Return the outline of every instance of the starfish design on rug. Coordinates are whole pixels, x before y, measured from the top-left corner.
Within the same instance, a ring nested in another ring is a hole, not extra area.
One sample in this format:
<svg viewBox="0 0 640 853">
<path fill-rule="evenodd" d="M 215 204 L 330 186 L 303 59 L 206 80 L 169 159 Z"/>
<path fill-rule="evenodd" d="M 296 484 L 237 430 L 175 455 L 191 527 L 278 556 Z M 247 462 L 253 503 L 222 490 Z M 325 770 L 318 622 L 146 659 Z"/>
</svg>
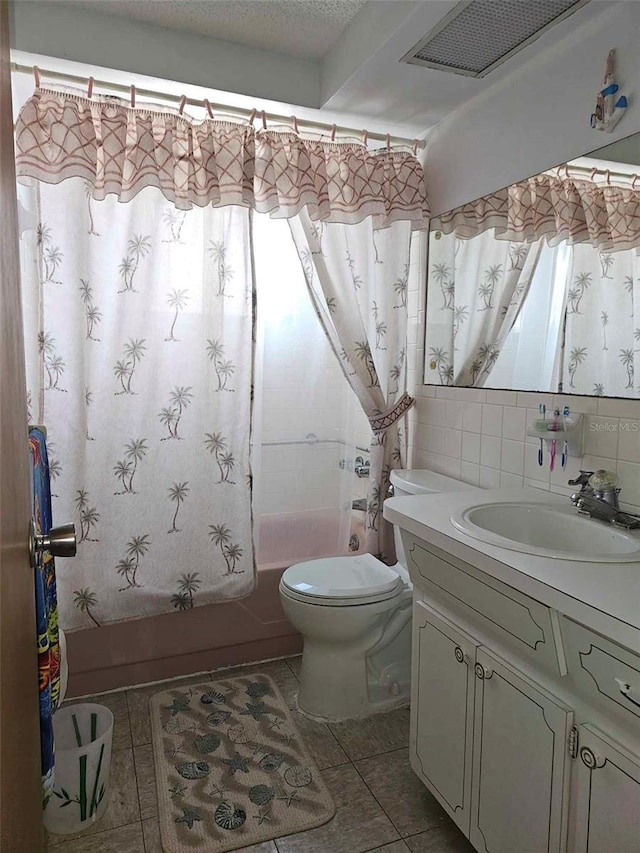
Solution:
<svg viewBox="0 0 640 853">
<path fill-rule="evenodd" d="M 267 712 L 265 702 L 259 702 L 257 703 L 246 703 L 246 710 L 240 711 L 240 715 L 250 715 L 254 720 L 259 721 Z"/>
<path fill-rule="evenodd" d="M 288 733 L 284 735 L 284 738 L 286 745 L 290 745 L 295 739 L 295 735 L 292 733 Z"/>
<path fill-rule="evenodd" d="M 171 706 L 166 706 L 171 712 L 171 717 L 175 716 L 182 711 L 186 710 L 189 706 L 189 698 L 185 696 L 179 696 L 181 697 L 174 698 Z"/>
<path fill-rule="evenodd" d="M 182 747 L 178 745 L 174 745 L 171 749 L 170 753 L 170 757 L 174 758 L 175 757 L 179 754 L 184 752 L 184 749 Z"/>
<path fill-rule="evenodd" d="M 262 825 L 263 822 L 271 820 L 271 815 L 267 812 L 260 812 L 252 817 L 258 821 L 258 825 Z"/>
<path fill-rule="evenodd" d="M 273 720 L 270 722 L 268 728 L 271 729 L 279 729 L 282 725 L 284 721 L 275 716 L 274 716 Z"/>
<path fill-rule="evenodd" d="M 184 797 L 184 792 L 188 787 L 185 785 L 176 784 L 176 785 L 169 788 L 169 792 L 172 799 L 179 797 Z"/>
<path fill-rule="evenodd" d="M 183 809 L 183 815 L 175 819 L 175 823 L 183 823 L 187 824 L 188 828 L 192 829 L 195 821 L 201 821 L 202 818 L 198 812 L 193 809 Z"/>
<path fill-rule="evenodd" d="M 215 785 L 207 794 L 212 797 L 217 796 L 219 797 L 221 801 L 224 799 L 224 794 L 226 793 L 226 789 L 220 785 Z"/>
<path fill-rule="evenodd" d="M 253 747 L 252 756 L 250 757 L 254 757 L 261 752 L 265 752 L 264 746 L 260 744 L 254 742 Z"/>
<path fill-rule="evenodd" d="M 277 798 L 280 800 L 286 801 L 287 809 L 291 804 L 297 797 L 297 790 L 293 790 L 282 796 Z"/>
<path fill-rule="evenodd" d="M 249 772 L 248 766 L 250 759 L 248 758 L 243 758 L 240 754 L 236 752 L 231 759 L 222 759 L 223 763 L 227 765 L 229 769 L 229 775 L 232 776 L 238 771 L 245 773 Z"/>
</svg>

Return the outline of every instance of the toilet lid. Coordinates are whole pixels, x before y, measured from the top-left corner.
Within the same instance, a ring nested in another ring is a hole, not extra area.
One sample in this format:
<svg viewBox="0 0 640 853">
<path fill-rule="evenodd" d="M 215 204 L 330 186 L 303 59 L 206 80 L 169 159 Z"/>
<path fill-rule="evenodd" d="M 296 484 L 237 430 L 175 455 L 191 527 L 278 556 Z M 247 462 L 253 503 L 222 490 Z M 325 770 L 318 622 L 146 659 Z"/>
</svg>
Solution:
<svg viewBox="0 0 640 853">
<path fill-rule="evenodd" d="M 282 576 L 284 586 L 297 593 L 307 596 L 328 599 L 359 599 L 391 592 L 403 583 L 397 572 L 387 566 L 371 554 L 313 560 L 296 564 L 285 570 Z"/>
</svg>

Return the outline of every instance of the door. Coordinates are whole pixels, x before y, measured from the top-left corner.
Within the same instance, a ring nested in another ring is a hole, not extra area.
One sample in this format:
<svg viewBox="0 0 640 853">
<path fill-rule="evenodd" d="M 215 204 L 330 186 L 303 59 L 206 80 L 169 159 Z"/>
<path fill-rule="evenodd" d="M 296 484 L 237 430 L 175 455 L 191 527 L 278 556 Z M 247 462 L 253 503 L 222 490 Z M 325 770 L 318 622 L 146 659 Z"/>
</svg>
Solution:
<svg viewBox="0 0 640 853">
<path fill-rule="evenodd" d="M 474 666 L 477 643 L 421 602 L 415 602 L 413 616 L 412 686 L 410 759 L 414 770 L 465 834 L 469 833 L 473 720 Z"/>
<path fill-rule="evenodd" d="M 39 740 L 38 687 L 33 577 L 28 554 L 27 539 L 30 517 L 30 499 L 21 304 L 20 292 L 9 51 L 8 6 L 6 0 L 0 0 L 0 402 L 0 770 L 0 852 L 5 853 L 35 853 L 42 850 L 41 778 Z"/>
<path fill-rule="evenodd" d="M 470 841 L 482 853 L 559 853 L 566 849 L 568 760 L 567 741 L 573 717 L 572 711 L 549 693 L 481 647 L 477 652 L 471 825 Z"/>
<path fill-rule="evenodd" d="M 596 729 L 586 726 L 580 728 L 578 757 L 576 761 L 576 790 L 575 839 L 570 849 L 573 853 L 637 853 L 640 848 L 640 759 L 614 745 Z"/>
</svg>

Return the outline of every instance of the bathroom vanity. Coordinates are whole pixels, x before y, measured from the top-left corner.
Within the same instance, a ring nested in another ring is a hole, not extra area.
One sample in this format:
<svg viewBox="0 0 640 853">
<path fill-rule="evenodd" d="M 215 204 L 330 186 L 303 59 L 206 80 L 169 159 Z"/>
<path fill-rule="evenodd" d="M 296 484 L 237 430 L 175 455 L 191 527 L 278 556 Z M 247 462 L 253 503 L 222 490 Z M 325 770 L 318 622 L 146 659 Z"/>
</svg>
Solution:
<svg viewBox="0 0 640 853">
<path fill-rule="evenodd" d="M 413 769 L 480 853 L 640 853 L 640 562 L 630 553 L 620 562 L 550 557 L 545 548 L 513 550 L 473 537 L 451 523 L 474 504 L 522 503 L 573 515 L 567 499 L 531 488 L 391 498 L 385 502 L 384 517 L 400 527 L 414 589 L 410 757 Z M 598 521 L 580 519 L 606 537 L 612 529 Z"/>
</svg>

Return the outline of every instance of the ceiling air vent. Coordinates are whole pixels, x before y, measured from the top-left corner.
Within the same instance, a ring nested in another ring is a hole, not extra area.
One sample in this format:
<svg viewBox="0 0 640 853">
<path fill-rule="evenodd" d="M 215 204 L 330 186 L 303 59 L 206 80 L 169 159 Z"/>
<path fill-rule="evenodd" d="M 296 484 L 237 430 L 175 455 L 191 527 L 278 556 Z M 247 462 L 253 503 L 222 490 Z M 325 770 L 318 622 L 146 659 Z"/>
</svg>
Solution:
<svg viewBox="0 0 640 853">
<path fill-rule="evenodd" d="M 445 71 L 476 77 L 483 77 L 498 65 L 536 39 L 546 30 L 585 4 L 589 0 L 472 0 L 460 3 L 403 58 L 404 62 L 423 65 Z"/>
</svg>

